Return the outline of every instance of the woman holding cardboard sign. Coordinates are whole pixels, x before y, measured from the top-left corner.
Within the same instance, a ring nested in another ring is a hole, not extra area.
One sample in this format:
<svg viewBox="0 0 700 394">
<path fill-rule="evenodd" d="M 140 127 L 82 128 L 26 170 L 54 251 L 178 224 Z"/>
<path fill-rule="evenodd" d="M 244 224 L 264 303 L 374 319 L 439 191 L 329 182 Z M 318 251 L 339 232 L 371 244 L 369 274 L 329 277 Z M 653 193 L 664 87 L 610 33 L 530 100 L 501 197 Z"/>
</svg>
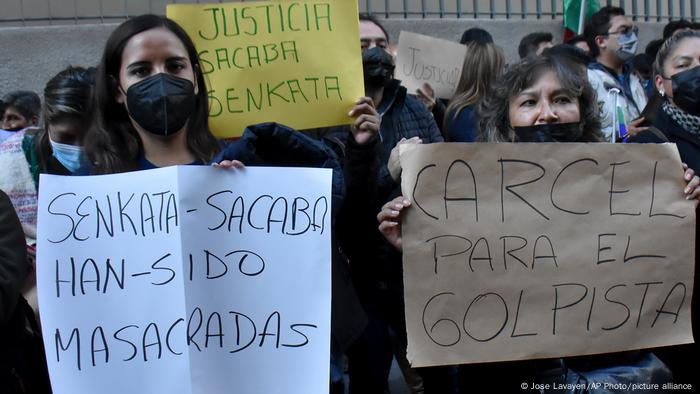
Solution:
<svg viewBox="0 0 700 394">
<path fill-rule="evenodd" d="M 585 77 L 562 59 L 546 56 L 526 60 L 510 67 L 504 76 L 496 82 L 493 89 L 481 105 L 481 140 L 492 142 L 591 142 L 602 141 L 594 94 Z M 466 392 L 489 392 L 494 391 L 519 392 L 523 384 L 527 383 L 523 391 L 561 387 L 561 383 L 571 383 L 573 387 L 580 382 L 615 384 L 664 384 L 671 380 L 668 368 L 650 352 L 621 352 L 597 356 L 466 365 L 460 366 L 460 386 Z M 402 196 L 384 205 L 378 216 L 380 232 L 397 248 L 402 248 L 400 226 L 401 212 L 411 206 L 411 201 Z M 688 198 L 697 198 L 700 194 L 699 180 L 690 169 L 684 173 L 688 182 L 686 194 Z"/>
</svg>

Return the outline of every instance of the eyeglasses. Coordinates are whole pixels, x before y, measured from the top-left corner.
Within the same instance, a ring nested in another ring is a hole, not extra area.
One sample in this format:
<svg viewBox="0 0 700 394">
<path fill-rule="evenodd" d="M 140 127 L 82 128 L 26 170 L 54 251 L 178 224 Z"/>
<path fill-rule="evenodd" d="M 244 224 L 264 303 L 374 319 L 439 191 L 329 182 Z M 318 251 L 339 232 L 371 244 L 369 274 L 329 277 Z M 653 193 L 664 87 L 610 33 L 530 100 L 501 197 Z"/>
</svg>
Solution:
<svg viewBox="0 0 700 394">
<path fill-rule="evenodd" d="M 638 34 L 638 27 L 636 26 L 623 26 L 619 31 L 615 32 L 607 32 L 606 35 L 628 35 L 632 33 L 637 34 Z"/>
</svg>

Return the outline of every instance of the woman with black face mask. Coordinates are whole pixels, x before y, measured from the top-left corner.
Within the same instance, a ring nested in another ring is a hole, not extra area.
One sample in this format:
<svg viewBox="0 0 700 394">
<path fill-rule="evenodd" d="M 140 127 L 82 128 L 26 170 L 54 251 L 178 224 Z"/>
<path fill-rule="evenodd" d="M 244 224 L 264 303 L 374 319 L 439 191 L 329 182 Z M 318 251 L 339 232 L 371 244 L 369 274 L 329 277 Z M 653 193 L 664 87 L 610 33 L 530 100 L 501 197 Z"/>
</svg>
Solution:
<svg viewBox="0 0 700 394">
<path fill-rule="evenodd" d="M 94 125 L 85 137 L 84 144 L 90 168 L 82 169 L 78 173 L 105 174 L 185 164 L 208 164 L 224 147 L 211 132 L 208 123 L 209 114 L 207 89 L 194 44 L 185 31 L 172 20 L 157 15 L 143 15 L 128 20 L 116 28 L 107 41 L 95 79 L 95 112 Z M 373 114 L 361 99 L 351 111 L 357 118 L 356 130 L 369 127 L 364 114 Z M 243 164 L 228 157 L 219 164 L 239 167 Z"/>
<path fill-rule="evenodd" d="M 479 108 L 480 124 L 480 142 L 603 142 L 595 94 L 585 77 L 566 60 L 545 55 L 537 58 L 529 58 L 509 67 L 505 74 L 495 82 L 490 93 L 486 94 Z M 670 370 L 650 351 L 633 351 L 564 358 L 460 365 L 460 388 L 466 392 L 529 392 L 520 388 L 521 382 L 535 382 L 544 384 L 564 381 L 573 376 L 581 376 L 592 381 L 666 384 L 671 378 Z M 391 244 L 400 249 L 402 240 L 400 227 L 401 211 L 410 207 L 411 202 L 402 196 L 384 205 L 378 216 L 380 230 Z M 697 198 L 700 194 L 700 181 L 690 169 L 684 174 L 689 182 L 685 191 L 688 198 Z"/>
<path fill-rule="evenodd" d="M 657 55 L 655 63 L 655 86 L 662 99 L 661 105 L 647 118 L 649 129 L 630 137 L 627 142 L 656 143 L 672 142 L 676 144 L 683 162 L 693 169 L 700 169 L 700 32 L 691 30 L 676 33 L 664 42 Z M 674 375 L 674 380 L 680 383 L 693 383 L 695 387 L 699 387 L 700 381 L 695 364 L 688 363 L 688 359 L 696 359 L 700 350 L 696 342 L 700 339 L 700 300 L 698 291 L 694 291 L 691 303 L 691 311 L 693 331 L 696 343 L 687 345 L 664 348 L 657 353 L 670 367 Z M 696 256 L 695 287 L 700 283 L 700 275 Z M 697 233 L 696 229 L 696 250 L 698 250 Z"/>
<path fill-rule="evenodd" d="M 566 60 L 551 56 L 543 56 L 524 60 L 517 64 L 511 66 L 505 74 L 495 82 L 490 94 L 485 95 L 478 110 L 481 119 L 479 141 L 488 142 L 602 142 L 601 125 L 593 89 L 583 76 Z"/>
<path fill-rule="evenodd" d="M 691 30 L 678 32 L 665 41 L 659 51 L 654 65 L 655 71 L 654 85 L 663 101 L 654 112 L 647 117 L 647 125 L 653 129 L 628 137 L 628 142 L 672 142 L 676 143 L 682 159 L 691 168 L 700 169 L 700 32 Z"/>
<path fill-rule="evenodd" d="M 95 174 L 104 174 L 144 169 L 180 164 L 207 164 L 222 147 L 208 127 L 208 101 L 206 87 L 194 45 L 184 30 L 172 20 L 153 15 L 143 15 L 124 22 L 112 33 L 107 41 L 95 80 L 95 119 L 93 129 L 86 135 L 84 145 L 91 167 L 88 172 Z"/>
</svg>

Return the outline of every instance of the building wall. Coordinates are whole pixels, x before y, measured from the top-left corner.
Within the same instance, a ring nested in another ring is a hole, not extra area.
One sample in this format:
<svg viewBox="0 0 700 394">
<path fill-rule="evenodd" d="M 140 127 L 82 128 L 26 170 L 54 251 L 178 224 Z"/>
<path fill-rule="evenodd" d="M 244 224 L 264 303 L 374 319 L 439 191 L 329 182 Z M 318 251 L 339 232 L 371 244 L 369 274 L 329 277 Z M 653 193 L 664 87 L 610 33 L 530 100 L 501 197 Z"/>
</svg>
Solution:
<svg viewBox="0 0 700 394">
<path fill-rule="evenodd" d="M 41 93 L 46 82 L 55 74 L 69 65 L 84 66 L 92 66 L 98 63 L 104 43 L 116 24 L 99 24 L 79 25 L 20 27 L 12 27 L 0 28 L 0 96 L 12 90 L 23 89 L 31 90 Z M 393 41 L 397 40 L 401 29 L 457 41 L 466 28 L 478 26 L 490 31 L 496 43 L 504 48 L 508 63 L 518 60 L 517 47 L 521 37 L 535 31 L 551 31 L 556 39 L 561 39 L 562 35 L 561 21 L 552 20 L 428 19 L 388 19 L 383 22 Z M 640 28 L 640 52 L 645 48 L 647 41 L 661 36 L 664 23 L 644 22 L 638 24 Z"/>
</svg>

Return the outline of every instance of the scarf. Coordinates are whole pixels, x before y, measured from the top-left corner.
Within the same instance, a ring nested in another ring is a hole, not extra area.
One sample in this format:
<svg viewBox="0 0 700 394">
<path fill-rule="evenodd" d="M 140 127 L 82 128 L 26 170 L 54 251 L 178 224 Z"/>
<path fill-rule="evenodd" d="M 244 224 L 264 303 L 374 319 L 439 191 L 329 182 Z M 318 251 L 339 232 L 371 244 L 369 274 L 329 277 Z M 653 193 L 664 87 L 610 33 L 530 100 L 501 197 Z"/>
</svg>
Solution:
<svg viewBox="0 0 700 394">
<path fill-rule="evenodd" d="M 668 101 L 664 101 L 662 107 L 664 112 L 675 122 L 679 125 L 685 130 L 697 137 L 700 138 L 700 117 L 692 115 L 684 111 L 673 105 Z"/>
</svg>

